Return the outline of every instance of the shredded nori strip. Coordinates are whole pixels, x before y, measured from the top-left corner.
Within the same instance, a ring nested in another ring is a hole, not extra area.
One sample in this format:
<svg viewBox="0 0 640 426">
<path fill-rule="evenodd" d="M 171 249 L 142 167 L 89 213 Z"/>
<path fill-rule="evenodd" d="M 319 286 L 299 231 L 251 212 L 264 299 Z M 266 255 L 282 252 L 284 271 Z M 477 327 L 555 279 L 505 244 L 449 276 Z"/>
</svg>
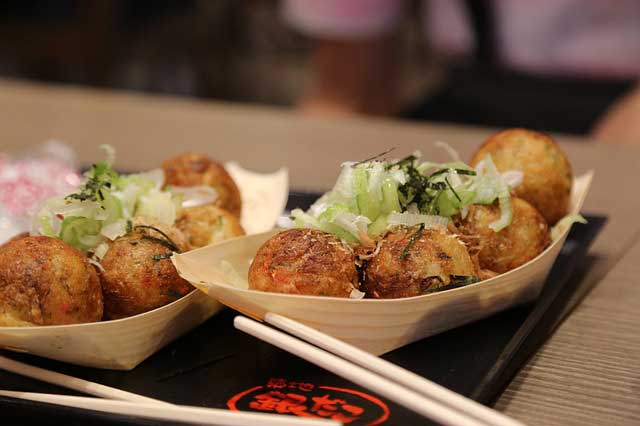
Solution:
<svg viewBox="0 0 640 426">
<path fill-rule="evenodd" d="M 448 185 L 444 182 L 426 182 L 425 186 L 430 189 L 438 190 L 442 190 L 446 188 L 447 186 Z"/>
<path fill-rule="evenodd" d="M 164 259 L 168 259 L 172 257 L 173 253 L 174 252 L 166 252 L 168 253 L 163 253 L 154 255 L 153 258 L 154 261 L 159 261 Z"/>
<path fill-rule="evenodd" d="M 477 174 L 478 173 L 474 170 L 460 169 L 454 169 L 457 174 L 461 175 L 476 176 Z"/>
<path fill-rule="evenodd" d="M 131 220 L 127 220 L 126 225 L 126 232 L 129 233 L 132 231 L 132 222 Z"/>
<path fill-rule="evenodd" d="M 400 260 L 404 260 L 412 246 L 414 245 L 416 240 L 422 235 L 424 228 L 424 223 L 421 223 L 418 230 L 413 234 L 410 240 L 403 250 L 400 256 Z"/>
<path fill-rule="evenodd" d="M 110 188 L 112 179 L 117 178 L 118 174 L 111 169 L 110 165 L 106 162 L 100 162 L 100 163 L 92 165 L 90 170 L 87 174 L 88 177 L 85 183 L 80 187 L 79 192 L 71 194 L 65 197 L 65 199 L 74 199 L 82 201 L 89 200 L 93 201 L 104 200 L 104 196 L 102 193 L 102 187 Z"/>
<path fill-rule="evenodd" d="M 143 232 L 142 237 L 143 239 L 147 239 L 161 244 L 171 250 L 176 252 L 180 252 L 180 250 L 171 242 L 167 240 L 160 238 L 154 237 L 148 234 L 144 233 Z"/>
<path fill-rule="evenodd" d="M 179 299 L 183 297 L 183 295 L 173 290 L 169 289 L 164 294 L 169 297 L 176 299 Z"/>
<path fill-rule="evenodd" d="M 402 170 L 406 176 L 406 181 L 398 186 L 398 198 L 403 212 L 406 211 L 409 205 L 414 204 L 421 213 L 440 215 L 440 209 L 438 203 L 441 196 L 444 191 L 450 191 L 457 200 L 462 203 L 462 199 L 446 176 L 444 180 L 438 176 L 451 171 L 461 175 L 467 175 L 471 176 L 476 175 L 476 171 L 459 168 L 445 168 L 439 169 L 427 176 L 420 171 L 416 162 L 418 158 L 414 155 L 410 155 L 400 160 L 389 164 L 385 167 L 388 170 L 396 167 Z"/>
<path fill-rule="evenodd" d="M 474 170 L 460 169 L 448 169 L 444 168 L 446 169 L 441 169 L 434 172 L 429 176 L 430 178 L 436 176 L 441 175 L 439 174 L 445 173 L 451 170 L 460 175 L 467 175 L 474 176 L 477 174 Z"/>
<path fill-rule="evenodd" d="M 453 283 L 458 284 L 462 284 L 467 285 L 475 283 L 480 281 L 481 280 L 477 277 L 470 275 L 455 275 L 451 274 L 450 279 Z"/>
<path fill-rule="evenodd" d="M 402 206 L 406 208 L 409 204 L 414 203 L 422 213 L 431 214 L 440 214 L 439 208 L 437 208 L 437 202 L 443 190 L 450 190 L 459 201 L 463 201 L 451 184 L 449 180 L 445 177 L 444 181 L 434 181 L 435 178 L 449 171 L 454 171 L 459 174 L 470 175 L 476 175 L 475 171 L 463 169 L 440 169 L 428 176 L 420 172 L 415 164 L 416 157 L 412 155 L 388 166 L 387 168 L 398 166 L 404 171 L 407 177 L 406 182 L 398 187 L 399 196 Z"/>
<path fill-rule="evenodd" d="M 461 198 L 459 196 L 449 181 L 448 178 L 445 177 L 445 181 L 454 195 L 458 200 L 460 202 L 462 202 Z"/>
<path fill-rule="evenodd" d="M 397 166 L 401 168 L 408 164 L 413 166 L 413 162 L 418 158 L 414 155 L 410 155 L 394 163 L 388 164 L 386 167 L 387 171 L 395 166 Z"/>
<path fill-rule="evenodd" d="M 439 199 L 443 191 L 444 190 L 439 190 L 435 197 L 432 200 L 429 206 L 429 213 L 436 214 L 434 215 L 439 215 L 440 211 L 440 208 L 438 204 Z"/>
<path fill-rule="evenodd" d="M 395 150 L 396 148 L 397 147 L 392 147 L 381 153 L 369 158 L 357 162 L 352 165 L 352 167 L 358 166 L 358 165 L 375 160 L 382 157 L 387 154 Z"/>
<path fill-rule="evenodd" d="M 447 285 L 431 289 L 429 289 L 424 293 L 431 293 L 444 291 L 463 287 L 480 281 L 480 279 L 474 276 L 460 275 L 450 275 L 451 282 Z"/>
<path fill-rule="evenodd" d="M 443 279 L 439 276 L 438 275 L 435 275 L 431 276 L 427 276 L 424 280 L 424 282 L 428 282 L 428 287 L 424 290 L 422 291 L 426 292 L 430 292 L 429 291 L 432 287 L 434 287 L 436 281 L 442 284 L 444 283 Z"/>
<path fill-rule="evenodd" d="M 162 235 L 166 240 L 166 242 L 170 244 L 173 247 L 172 250 L 177 252 L 180 253 L 180 251 L 174 241 L 165 233 L 161 230 L 156 227 L 149 225 L 137 225 L 136 224 L 135 229 L 143 228 L 144 229 L 150 229 L 155 231 Z M 149 237 L 159 240 L 159 238 L 153 237 L 149 236 Z M 146 235 L 148 235 L 148 234 L 143 234 L 143 238 Z"/>
</svg>

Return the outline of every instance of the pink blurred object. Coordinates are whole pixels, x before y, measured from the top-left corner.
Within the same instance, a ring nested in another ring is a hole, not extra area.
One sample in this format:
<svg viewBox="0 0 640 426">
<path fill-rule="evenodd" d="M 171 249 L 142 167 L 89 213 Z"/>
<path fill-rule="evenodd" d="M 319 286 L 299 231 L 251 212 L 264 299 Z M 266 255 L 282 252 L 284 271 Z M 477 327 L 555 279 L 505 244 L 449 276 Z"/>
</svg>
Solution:
<svg viewBox="0 0 640 426">
<path fill-rule="evenodd" d="M 0 243 L 14 235 L 28 230 L 31 216 L 42 201 L 53 196 L 72 192 L 81 183 L 81 177 L 75 168 L 73 152 L 65 145 L 55 141 L 51 141 L 44 144 L 36 151 L 20 159 L 13 159 L 4 153 L 0 153 Z"/>
<path fill-rule="evenodd" d="M 42 158 L 23 160 L 0 163 L 0 201 L 11 214 L 18 215 L 25 214 L 29 210 L 35 207 L 43 200 L 52 196 L 73 190 L 80 182 L 80 176 L 75 170 L 58 160 Z"/>
</svg>

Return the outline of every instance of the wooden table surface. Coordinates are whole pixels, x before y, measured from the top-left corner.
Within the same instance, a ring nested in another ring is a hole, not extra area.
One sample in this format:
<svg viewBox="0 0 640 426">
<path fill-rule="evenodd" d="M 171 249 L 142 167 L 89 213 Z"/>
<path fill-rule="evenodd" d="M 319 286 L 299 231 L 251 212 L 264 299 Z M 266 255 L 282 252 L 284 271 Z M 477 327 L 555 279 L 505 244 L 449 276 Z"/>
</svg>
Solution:
<svg viewBox="0 0 640 426">
<path fill-rule="evenodd" d="M 450 143 L 465 157 L 494 130 L 453 125 L 416 124 L 391 120 L 352 119 L 313 119 L 300 117 L 287 110 L 75 88 L 50 86 L 5 80 L 0 82 L 0 151 L 15 153 L 27 151 L 43 141 L 54 138 L 66 142 L 77 150 L 80 162 L 87 164 L 99 157 L 98 144 L 109 143 L 117 149 L 117 168 L 131 171 L 157 167 L 164 158 L 189 150 L 207 153 L 221 160 L 235 160 L 251 170 L 270 171 L 285 165 L 290 169 L 291 189 L 326 191 L 333 183 L 340 163 L 347 159 L 363 159 L 397 146 L 397 157 L 419 149 L 424 155 L 437 161 L 446 159 L 446 153 L 433 147 L 433 142 L 440 140 Z M 590 265 L 584 279 L 588 287 L 597 286 L 514 380 L 497 404 L 497 408 L 531 425 L 611 425 L 640 423 L 640 333 L 637 329 L 640 307 L 640 198 L 637 187 L 640 182 L 640 150 L 602 145 L 572 137 L 557 135 L 557 139 L 568 154 L 576 174 L 595 169 L 595 179 L 584 209 L 588 213 L 608 215 L 610 221 L 590 251 Z"/>
</svg>

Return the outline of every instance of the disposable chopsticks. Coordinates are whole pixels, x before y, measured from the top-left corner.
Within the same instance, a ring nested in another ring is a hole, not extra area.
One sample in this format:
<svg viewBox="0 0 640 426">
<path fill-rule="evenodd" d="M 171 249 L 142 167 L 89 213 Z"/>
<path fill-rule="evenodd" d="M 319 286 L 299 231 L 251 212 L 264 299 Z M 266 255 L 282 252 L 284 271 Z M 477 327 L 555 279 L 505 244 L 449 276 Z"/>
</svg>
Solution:
<svg viewBox="0 0 640 426">
<path fill-rule="evenodd" d="M 123 415 L 128 415 L 157 420 L 173 421 L 183 423 L 234 426 L 270 426 L 275 424 L 289 426 L 326 426 L 337 425 L 341 423 L 323 419 L 311 419 L 271 414 L 236 412 L 228 410 L 176 405 L 133 402 L 63 395 L 7 391 L 0 391 L 0 396 L 10 397 L 95 411 Z"/>
<path fill-rule="evenodd" d="M 305 419 L 274 414 L 248 413 L 217 409 L 176 405 L 78 378 L 37 367 L 0 356 L 0 368 L 11 372 L 35 379 L 106 399 L 52 394 L 20 392 L 12 391 L 0 391 L 0 396 L 16 398 L 115 414 L 132 415 L 153 419 L 175 421 L 190 423 L 235 426 L 244 425 L 266 426 L 275 424 L 309 426 L 337 425 L 341 423 L 323 419 Z"/>
<path fill-rule="evenodd" d="M 409 386 L 405 383 L 414 380 L 413 374 L 397 366 L 382 360 L 371 364 L 360 360 L 354 361 L 360 354 L 360 350 L 292 320 L 269 312 L 264 320 L 302 339 L 307 340 L 325 349 L 317 347 L 245 317 L 238 316 L 234 320 L 235 327 L 243 331 L 306 360 L 377 393 L 443 425 L 458 426 L 523 426 L 523 424 L 485 407 L 488 412 L 477 408 L 469 409 L 474 403 L 460 403 L 460 399 L 467 401 L 464 397 L 456 394 L 459 398 L 452 398 L 445 392 L 435 387 L 439 386 L 417 375 L 424 383 Z M 389 379 L 380 374 L 388 364 L 395 367 L 396 373 L 403 372 L 399 382 L 391 371 L 385 374 Z M 378 358 L 368 354 L 372 358 Z M 365 365 L 366 369 L 359 365 Z"/>
<path fill-rule="evenodd" d="M 298 322 L 274 313 L 266 313 L 265 322 L 326 350 L 391 380 L 464 413 L 492 425 L 501 426 L 523 426 L 523 424 L 475 401 L 463 396 L 399 366 L 371 354 L 345 342 L 330 336 Z"/>
<path fill-rule="evenodd" d="M 253 320 L 239 316 L 234 319 L 235 327 L 258 338 L 298 356 L 336 374 L 390 399 L 424 416 L 444 425 L 455 426 L 486 426 L 486 424 L 433 401 L 427 399 L 417 393 L 377 375 L 332 354 Z"/>
<path fill-rule="evenodd" d="M 109 399 L 152 404 L 163 405 L 173 405 L 166 402 L 129 392 L 85 380 L 71 376 L 37 367 L 0 356 L 0 368 L 11 372 L 66 388 L 71 389 L 87 394 Z"/>
</svg>

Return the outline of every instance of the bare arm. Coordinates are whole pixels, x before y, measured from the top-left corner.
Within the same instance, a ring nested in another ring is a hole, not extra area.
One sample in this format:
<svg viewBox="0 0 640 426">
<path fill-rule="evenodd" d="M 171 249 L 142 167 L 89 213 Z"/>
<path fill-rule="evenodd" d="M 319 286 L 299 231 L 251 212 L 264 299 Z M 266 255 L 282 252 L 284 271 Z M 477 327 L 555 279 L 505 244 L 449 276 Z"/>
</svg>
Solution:
<svg viewBox="0 0 640 426">
<path fill-rule="evenodd" d="M 614 103 L 612 107 L 600 118 L 594 127 L 591 136 L 597 140 L 604 142 L 618 143 L 640 145 L 640 83 L 633 90 Z"/>
<path fill-rule="evenodd" d="M 387 36 L 379 39 L 358 41 L 343 41 L 317 40 L 310 62 L 312 75 L 311 82 L 298 106 L 304 113 L 337 115 L 360 114 L 388 115 L 395 111 L 398 66 L 394 47 L 395 37 Z"/>
</svg>

